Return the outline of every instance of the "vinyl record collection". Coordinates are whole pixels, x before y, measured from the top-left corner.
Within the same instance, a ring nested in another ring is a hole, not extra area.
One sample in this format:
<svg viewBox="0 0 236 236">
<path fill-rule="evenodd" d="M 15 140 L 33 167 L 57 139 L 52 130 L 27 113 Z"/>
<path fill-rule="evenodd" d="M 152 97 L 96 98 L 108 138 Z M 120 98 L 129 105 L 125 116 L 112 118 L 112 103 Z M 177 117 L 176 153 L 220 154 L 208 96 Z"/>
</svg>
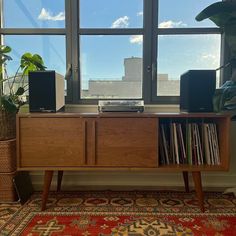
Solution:
<svg viewBox="0 0 236 236">
<path fill-rule="evenodd" d="M 160 154 L 159 163 L 161 165 L 181 164 L 196 165 L 220 165 L 220 157 L 217 128 L 217 124 L 208 122 L 198 123 L 164 122 L 166 123 L 161 123 L 159 133 L 159 156 Z"/>
</svg>

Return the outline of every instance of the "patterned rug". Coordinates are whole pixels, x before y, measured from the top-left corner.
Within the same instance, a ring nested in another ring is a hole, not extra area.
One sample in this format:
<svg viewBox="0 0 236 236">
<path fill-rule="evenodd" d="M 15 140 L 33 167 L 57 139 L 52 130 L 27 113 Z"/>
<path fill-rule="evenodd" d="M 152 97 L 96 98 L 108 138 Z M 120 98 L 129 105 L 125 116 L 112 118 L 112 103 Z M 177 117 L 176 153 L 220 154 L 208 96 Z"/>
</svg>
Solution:
<svg viewBox="0 0 236 236">
<path fill-rule="evenodd" d="M 18 204 L 0 204 L 0 236 L 14 235 L 36 236 L 71 236 L 75 235 L 90 236 L 106 236 L 110 235 L 119 236 L 127 235 L 134 236 L 155 236 L 159 235 L 168 236 L 180 235 L 185 236 L 189 235 L 210 236 L 232 236 L 236 235 L 236 198 L 232 195 L 223 195 L 222 193 L 210 192 L 205 192 L 205 213 L 200 212 L 194 193 L 172 192 L 132 191 L 88 191 L 84 192 L 63 192 L 59 193 L 51 192 L 48 200 L 47 209 L 43 212 L 40 211 L 41 199 L 41 194 L 35 193 L 27 203 L 22 206 Z"/>
</svg>

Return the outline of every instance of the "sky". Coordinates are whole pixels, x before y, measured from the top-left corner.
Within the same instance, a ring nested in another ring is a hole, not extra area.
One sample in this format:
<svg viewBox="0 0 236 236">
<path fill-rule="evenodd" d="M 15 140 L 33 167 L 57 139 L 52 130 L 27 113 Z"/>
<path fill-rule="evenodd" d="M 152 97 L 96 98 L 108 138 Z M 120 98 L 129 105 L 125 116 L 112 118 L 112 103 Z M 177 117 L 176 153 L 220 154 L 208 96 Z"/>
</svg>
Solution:
<svg viewBox="0 0 236 236">
<path fill-rule="evenodd" d="M 114 36 L 99 36 L 81 36 L 81 44 L 80 48 L 81 52 L 81 70 L 84 88 L 88 79 L 121 79 L 124 74 L 124 58 L 135 57 L 142 57 L 142 36 L 138 35 Z M 190 35 L 186 37 L 185 36 L 158 36 L 158 73 L 164 73 L 169 74 L 170 79 L 179 79 L 179 75 L 190 69 L 216 69 L 219 65 L 219 57 L 220 39 L 219 35 Z M 80 0 L 80 28 L 142 28 L 143 12 L 143 0 Z M 9 28 L 65 28 L 65 9 L 64 0 L 4 0 L 4 27 Z M 59 73 L 64 74 L 66 69 L 66 63 L 65 36 L 5 36 L 5 43 L 13 48 L 12 56 L 14 60 L 12 63 L 12 72 L 18 64 L 20 56 L 25 52 L 39 53 L 42 56 L 48 69 L 56 69 Z M 196 22 L 194 18 L 203 8 L 216 1 L 212 0 L 160 0 L 159 13 L 159 27 L 164 28 L 193 27 L 214 27 L 214 24 L 208 20 L 201 22 Z"/>
</svg>

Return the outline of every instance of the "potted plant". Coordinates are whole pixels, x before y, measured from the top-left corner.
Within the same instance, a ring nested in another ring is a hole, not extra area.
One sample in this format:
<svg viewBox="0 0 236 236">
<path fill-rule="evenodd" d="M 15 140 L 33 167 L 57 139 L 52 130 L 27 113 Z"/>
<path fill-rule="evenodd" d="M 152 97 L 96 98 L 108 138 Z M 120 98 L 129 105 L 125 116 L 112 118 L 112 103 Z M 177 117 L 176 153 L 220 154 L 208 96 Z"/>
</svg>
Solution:
<svg viewBox="0 0 236 236">
<path fill-rule="evenodd" d="M 41 70 L 45 70 L 44 62 L 40 56 L 36 54 L 32 55 L 31 53 L 24 53 L 21 57 L 19 65 L 15 73 L 11 76 L 8 72 L 7 67 L 7 63 L 13 59 L 9 55 L 12 49 L 8 46 L 0 45 L 0 182 L 3 184 L 0 184 L 0 201 L 14 201 L 16 197 L 15 191 L 13 183 L 13 178 L 16 173 L 16 143 L 15 139 L 16 133 L 16 115 L 22 105 L 26 104 L 26 98 L 25 93 L 28 88 L 28 83 L 26 82 L 28 75 L 29 71 Z"/>
<path fill-rule="evenodd" d="M 26 82 L 27 76 L 29 71 L 45 70 L 43 59 L 38 54 L 24 53 L 21 57 L 20 63 L 14 75 L 9 75 L 7 69 L 7 62 L 13 59 L 9 55 L 12 49 L 8 46 L 0 45 L 0 140 L 5 140 L 15 138 L 15 117 L 21 106 L 25 104 L 26 100 L 25 97 L 25 93 L 27 89 L 28 84 Z"/>
<path fill-rule="evenodd" d="M 210 5 L 204 9 L 194 18 L 198 21 L 204 20 L 208 18 L 218 26 L 222 31 L 225 35 L 225 40 L 229 47 L 230 53 L 230 57 L 227 63 L 226 63 L 218 69 L 220 69 L 231 65 L 231 78 L 223 84 L 221 88 L 216 90 L 213 100 L 214 111 L 218 112 L 225 110 L 236 110 L 236 2 L 223 1 L 217 2 Z"/>
</svg>

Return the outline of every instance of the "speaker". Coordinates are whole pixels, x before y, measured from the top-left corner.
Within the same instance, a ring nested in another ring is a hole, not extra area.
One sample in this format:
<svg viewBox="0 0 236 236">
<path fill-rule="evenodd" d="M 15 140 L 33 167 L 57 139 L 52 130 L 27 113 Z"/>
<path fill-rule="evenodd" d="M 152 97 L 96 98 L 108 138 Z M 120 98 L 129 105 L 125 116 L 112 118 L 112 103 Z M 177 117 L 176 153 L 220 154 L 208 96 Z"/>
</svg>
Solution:
<svg viewBox="0 0 236 236">
<path fill-rule="evenodd" d="M 212 104 L 213 97 L 216 87 L 216 71 L 214 70 L 190 70 L 180 76 L 180 110 L 182 111 L 193 112 L 212 112 L 213 110 L 213 102 Z"/>
<path fill-rule="evenodd" d="M 30 112 L 56 112 L 63 109 L 65 104 L 64 93 L 64 80 L 63 76 L 58 74 L 54 71 L 31 71 L 33 72 L 29 72 L 29 108 Z"/>
</svg>

